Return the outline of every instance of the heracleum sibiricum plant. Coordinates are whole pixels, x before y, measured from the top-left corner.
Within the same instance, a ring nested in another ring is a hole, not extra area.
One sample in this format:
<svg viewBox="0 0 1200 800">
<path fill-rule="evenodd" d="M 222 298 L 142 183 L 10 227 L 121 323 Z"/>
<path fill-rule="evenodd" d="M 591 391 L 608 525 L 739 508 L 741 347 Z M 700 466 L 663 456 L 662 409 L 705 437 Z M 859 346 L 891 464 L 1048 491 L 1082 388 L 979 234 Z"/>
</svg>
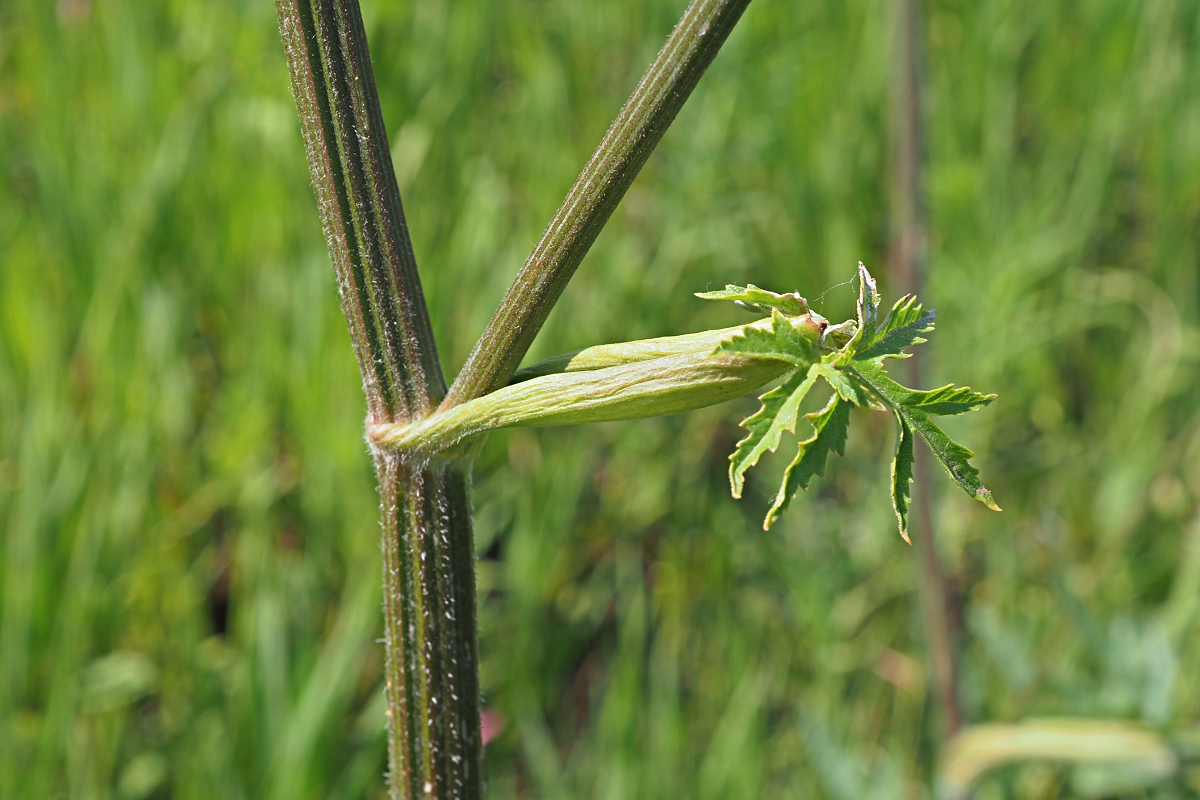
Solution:
<svg viewBox="0 0 1200 800">
<path fill-rule="evenodd" d="M 996 397 L 951 385 L 928 391 L 911 390 L 889 378 L 883 361 L 907 357 L 906 348 L 926 342 L 922 335 L 933 331 L 935 312 L 925 310 L 913 296 L 903 296 L 882 319 L 875 280 L 860 262 L 857 318 L 834 325 L 811 309 L 799 293 L 778 294 L 752 285 L 696 294 L 703 299 L 733 301 L 749 311 L 768 316 L 747 325 L 686 335 L 599 346 L 555 357 L 516 372 L 509 386 L 416 422 L 372 425 L 367 433 L 374 442 L 418 461 L 438 458 L 469 459 L 472 446 L 488 431 L 507 427 L 563 425 L 669 415 L 723 402 L 780 377 L 783 381 L 761 396 L 761 408 L 740 424 L 748 431 L 729 458 L 732 496 L 741 498 L 746 471 L 756 465 L 763 453 L 776 451 L 785 432 L 796 435 L 801 404 L 819 378 L 834 390 L 824 408 L 804 415 L 812 432 L 800 441 L 762 527 L 767 531 L 799 490 L 807 488 L 813 476 L 823 476 L 829 453 L 843 454 L 852 406 L 890 412 L 897 422 L 897 439 L 892 467 L 892 498 L 901 534 L 908 542 L 907 523 L 913 477 L 914 437 L 919 435 L 958 486 L 991 509 L 1000 510 L 969 461 L 974 453 L 949 438 L 933 421 L 932 417 L 963 414 L 986 406 Z"/>
<path fill-rule="evenodd" d="M 381 499 L 389 782 L 392 798 L 478 798 L 482 793 L 477 640 L 470 474 L 472 457 L 486 432 L 509 426 L 559 425 L 675 414 L 737 398 L 774 381 L 731 459 L 732 493 L 740 495 L 746 470 L 779 445 L 785 431 L 802 437 L 764 526 L 769 528 L 794 494 L 823 472 L 830 451 L 842 454 L 852 406 L 892 411 L 899 431 L 893 470 L 893 498 L 902 535 L 906 533 L 915 433 L 924 439 L 958 485 L 991 508 L 996 507 L 968 460 L 972 453 L 949 439 L 931 418 L 979 409 L 993 398 L 950 386 L 925 393 L 903 387 L 890 379 L 883 366 L 931 330 L 933 315 L 905 297 L 881 320 L 875 282 L 861 265 L 858 319 L 831 326 L 797 294 L 776 294 L 747 285 L 700 296 L 738 302 L 763 318 L 734 328 L 591 348 L 516 369 L 587 251 L 747 6 L 750 0 L 693 0 L 565 198 L 451 387 L 445 384 L 394 174 L 357 0 L 275 0 L 318 205 L 366 393 L 368 442 L 374 457 Z M 827 406 L 799 421 L 802 401 L 819 377 L 834 389 Z"/>
</svg>

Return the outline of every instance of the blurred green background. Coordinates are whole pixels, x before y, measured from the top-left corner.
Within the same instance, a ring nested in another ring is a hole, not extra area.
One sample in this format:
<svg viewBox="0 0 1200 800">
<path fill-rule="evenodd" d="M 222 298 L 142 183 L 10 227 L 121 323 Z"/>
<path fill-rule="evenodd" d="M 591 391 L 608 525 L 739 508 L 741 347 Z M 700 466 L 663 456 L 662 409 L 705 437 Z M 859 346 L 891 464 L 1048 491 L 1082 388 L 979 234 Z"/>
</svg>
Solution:
<svg viewBox="0 0 1200 800">
<path fill-rule="evenodd" d="M 311 191 L 272 4 L 267 0 L 8 0 L 0 5 L 0 798 L 380 798 L 384 765 L 377 499 L 362 431 L 363 397 Z M 926 361 L 931 386 L 952 380 L 1001 394 L 988 411 L 946 423 L 968 445 L 1005 512 L 993 515 L 938 476 L 935 499 L 942 554 L 962 593 L 964 712 L 975 722 L 1055 715 L 1136 719 L 1164 730 L 1190 730 L 1200 717 L 1200 2 L 1117 0 L 931 0 L 926 6 L 931 257 L 925 301 L 942 312 Z M 897 537 L 886 484 L 893 432 L 885 414 L 856 417 L 847 453 L 768 535 L 759 529 L 782 454 L 737 502 L 729 497 L 724 467 L 753 398 L 675 418 L 493 435 L 475 470 L 484 702 L 505 726 L 485 755 L 492 798 L 925 798 L 939 736 L 921 645 L 915 556 Z M 696 301 L 690 293 L 738 281 L 815 296 L 851 278 L 860 258 L 886 281 L 892 4 L 884 0 L 756 1 L 589 255 L 531 354 L 739 323 L 738 311 Z M 401 190 L 446 370 L 453 375 L 570 183 L 684 7 L 680 0 L 363 0 Z M 1068 767 L 1010 766 L 983 781 L 981 799 L 1086 795 Z M 1200 778 L 1193 769 L 1168 782 L 1105 796 L 1198 797 Z M 850 315 L 853 287 L 836 286 L 816 306 L 833 319 Z"/>
</svg>

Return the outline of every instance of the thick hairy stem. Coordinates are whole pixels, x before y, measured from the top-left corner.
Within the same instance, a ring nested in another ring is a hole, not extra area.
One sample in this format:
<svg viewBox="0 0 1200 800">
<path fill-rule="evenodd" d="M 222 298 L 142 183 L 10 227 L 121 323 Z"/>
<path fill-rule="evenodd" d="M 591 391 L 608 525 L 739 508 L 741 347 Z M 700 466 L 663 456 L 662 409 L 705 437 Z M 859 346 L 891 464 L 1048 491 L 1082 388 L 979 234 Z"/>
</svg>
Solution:
<svg viewBox="0 0 1200 800">
<path fill-rule="evenodd" d="M 357 0 L 277 0 L 277 10 L 318 204 L 366 393 L 369 425 L 410 422 L 426 417 L 446 392 L 391 162 Z M 382 504 L 390 789 L 392 798 L 475 798 L 480 796 L 480 741 L 472 534 L 467 466 L 457 465 L 410 467 L 394 454 L 376 449 L 375 461 Z"/>
<path fill-rule="evenodd" d="M 749 4 L 749 0 L 693 0 L 645 75 L 620 112 L 554 216 L 469 357 L 442 405 L 443 410 L 479 397 L 506 385 L 575 271 L 625 193 Z"/>
<path fill-rule="evenodd" d="M 892 204 L 893 238 L 892 276 L 899 290 L 921 296 L 927 236 L 922 180 L 924 161 L 924 136 L 922 118 L 923 95 L 921 18 L 918 0 L 896 0 L 896 64 L 894 74 L 894 154 Z M 952 596 L 936 551 L 936 531 L 933 517 L 928 449 L 920 444 L 915 464 L 914 515 L 918 564 L 921 573 L 920 594 L 925 636 L 931 671 L 941 710 L 945 737 L 953 736 L 961 725 L 953 642 Z M 922 356 L 916 354 L 908 362 L 908 385 L 922 386 Z"/>
<path fill-rule="evenodd" d="M 323 224 L 364 381 L 370 417 L 375 421 L 399 421 L 425 416 L 446 391 L 390 157 L 357 0 L 278 0 L 277 5 L 308 157 Z"/>
<path fill-rule="evenodd" d="M 477 798 L 481 796 L 479 695 L 474 562 L 469 493 L 469 474 L 462 465 L 446 463 L 413 467 L 394 452 L 376 449 L 376 465 L 383 497 L 384 535 L 383 542 L 387 704 L 388 710 L 390 786 L 392 798 Z"/>
</svg>

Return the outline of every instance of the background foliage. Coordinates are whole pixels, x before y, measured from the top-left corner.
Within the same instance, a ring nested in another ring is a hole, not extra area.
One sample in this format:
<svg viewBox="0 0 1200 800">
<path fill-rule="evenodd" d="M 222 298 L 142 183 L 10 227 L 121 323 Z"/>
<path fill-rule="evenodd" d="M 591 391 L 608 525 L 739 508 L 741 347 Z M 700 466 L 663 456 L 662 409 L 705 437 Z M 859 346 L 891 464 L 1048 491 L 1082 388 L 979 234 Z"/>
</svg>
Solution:
<svg viewBox="0 0 1200 800">
<path fill-rule="evenodd" d="M 230 1 L 12 0 L 0 5 L 0 797 L 352 798 L 381 795 L 383 761 L 377 502 L 362 433 L 363 400 L 315 209 L 271 3 Z M 1001 393 L 988 412 L 946 422 L 950 433 L 971 443 L 1004 514 L 992 514 L 944 482 L 936 490 L 943 551 L 963 592 L 965 712 L 976 722 L 1049 714 L 1127 717 L 1178 730 L 1200 719 L 1200 383 L 1195 378 L 1200 349 L 1200 3 L 1174 0 L 928 2 L 931 261 L 926 303 L 942 312 L 930 352 L 931 386 L 952 380 Z M 768 535 L 759 530 L 784 453 L 733 502 L 724 470 L 751 399 L 671 419 L 492 435 L 476 474 L 484 702 L 505 725 L 485 757 L 491 797 L 923 797 L 937 739 L 921 657 L 913 553 L 897 537 L 886 482 L 893 435 L 886 416 L 862 413 L 846 454 Z M 530 356 L 598 343 L 732 325 L 746 318 L 690 295 L 734 281 L 816 296 L 851 277 L 858 259 L 886 274 L 890 13 L 885 0 L 761 1 L 753 5 L 591 253 Z M 456 369 L 554 208 L 681 10 L 683 0 L 372 0 L 364 5 L 398 174 L 446 369 Z M 1071 771 L 1037 764 L 1003 771 L 985 781 L 981 798 L 1076 796 Z M 833 319 L 849 316 L 853 290 L 841 285 L 816 306 Z M 1200 775 L 1147 790 L 1154 797 L 1195 796 Z"/>
</svg>

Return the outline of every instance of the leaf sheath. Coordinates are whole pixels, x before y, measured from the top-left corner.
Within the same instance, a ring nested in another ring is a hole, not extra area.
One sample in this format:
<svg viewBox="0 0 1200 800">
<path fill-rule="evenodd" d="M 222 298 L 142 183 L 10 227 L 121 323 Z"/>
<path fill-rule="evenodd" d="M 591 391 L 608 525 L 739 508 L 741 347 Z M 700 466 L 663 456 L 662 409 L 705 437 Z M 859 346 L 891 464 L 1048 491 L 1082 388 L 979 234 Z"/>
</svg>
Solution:
<svg viewBox="0 0 1200 800">
<path fill-rule="evenodd" d="M 520 382 L 410 425 L 397 424 L 373 426 L 368 433 L 376 444 L 412 455 L 418 459 L 463 457 L 460 447 L 472 436 L 504 427 L 565 425 L 664 416 L 713 405 L 742 396 L 787 372 L 788 363 L 769 359 L 695 352 L 592 370 L 547 375 Z"/>
</svg>

